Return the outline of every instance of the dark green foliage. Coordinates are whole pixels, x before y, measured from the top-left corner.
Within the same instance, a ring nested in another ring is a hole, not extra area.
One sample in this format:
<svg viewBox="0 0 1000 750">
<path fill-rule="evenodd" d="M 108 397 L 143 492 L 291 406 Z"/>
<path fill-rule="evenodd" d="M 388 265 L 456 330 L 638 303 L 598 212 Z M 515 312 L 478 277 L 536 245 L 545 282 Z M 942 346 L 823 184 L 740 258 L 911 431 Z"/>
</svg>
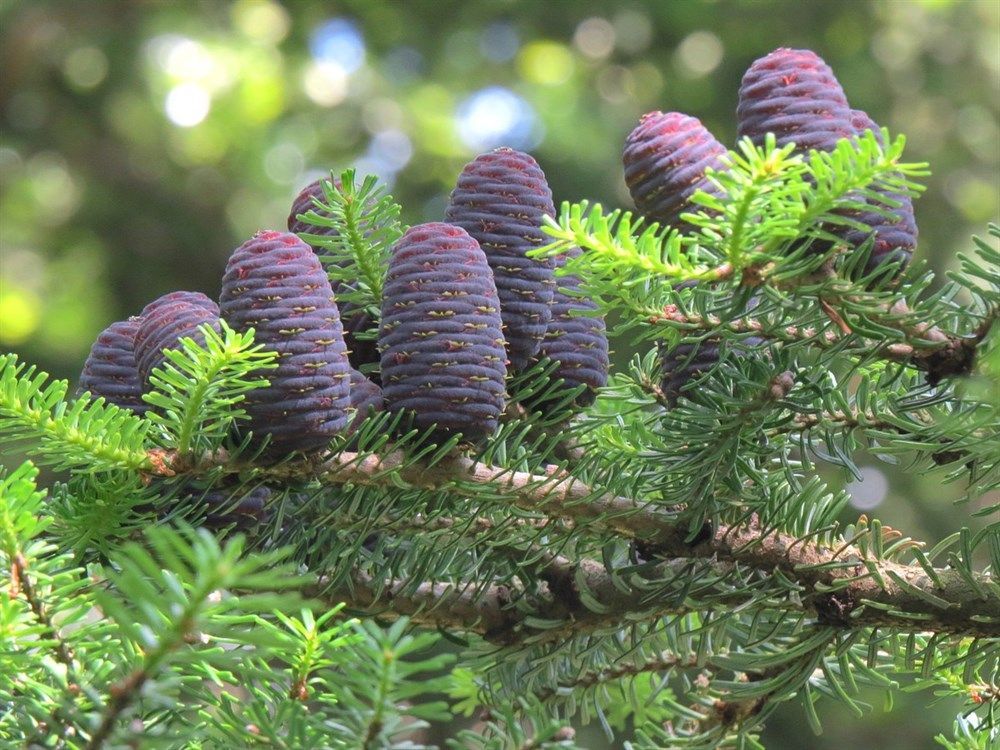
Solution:
<svg viewBox="0 0 1000 750">
<path fill-rule="evenodd" d="M 419 428 L 426 429 L 434 425 L 442 437 L 460 432 L 466 442 L 479 443 L 494 433 L 504 407 L 506 366 L 499 303 L 493 277 L 482 250 L 464 229 L 449 224 L 431 223 L 411 228 L 394 246 L 383 297 L 380 337 L 382 385 L 386 407 L 388 411 L 412 410 Z"/>
<path fill-rule="evenodd" d="M 270 437 L 267 453 L 277 456 L 296 451 L 307 452 L 323 448 L 347 426 L 350 372 L 339 314 L 327 276 L 311 248 L 291 233 L 261 232 L 234 251 L 227 265 L 220 299 L 223 316 L 238 332 L 254 328 L 257 341 L 278 355 L 278 368 L 269 375 L 270 387 L 250 394 L 246 404 L 250 428 L 257 442 Z"/>
<path fill-rule="evenodd" d="M 499 297 L 510 368 L 515 373 L 524 369 L 540 347 L 551 317 L 551 305 L 555 288 L 552 261 L 546 258 L 528 257 L 526 253 L 541 246 L 546 241 L 540 228 L 544 217 L 555 215 L 551 192 L 541 169 L 530 155 L 508 148 L 501 148 L 481 155 L 465 166 L 451 194 L 445 220 L 464 229 L 479 243 L 491 268 Z"/>
</svg>

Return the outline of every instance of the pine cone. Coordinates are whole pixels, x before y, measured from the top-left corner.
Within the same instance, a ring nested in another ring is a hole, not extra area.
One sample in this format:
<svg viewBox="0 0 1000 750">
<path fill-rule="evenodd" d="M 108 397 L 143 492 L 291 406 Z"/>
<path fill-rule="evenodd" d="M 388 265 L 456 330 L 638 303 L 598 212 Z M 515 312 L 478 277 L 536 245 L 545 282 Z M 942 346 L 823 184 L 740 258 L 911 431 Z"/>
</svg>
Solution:
<svg viewBox="0 0 1000 750">
<path fill-rule="evenodd" d="M 350 303 L 339 301 L 338 304 L 351 366 L 356 368 L 380 362 L 375 339 L 361 339 L 355 334 L 373 327 L 373 322 L 370 316 Z M 304 187 L 293 202 L 287 222 L 289 231 L 296 234 L 303 233 L 330 236 L 339 234 L 336 229 L 314 225 L 298 219 L 298 215 L 314 210 L 325 216 L 325 212 L 317 208 L 312 201 L 314 197 L 324 199 L 323 183 L 328 178 L 321 178 Z M 342 283 L 333 281 L 332 286 L 335 297 L 339 295 Z M 325 248 L 313 245 L 313 249 L 320 257 L 324 254 Z M 341 181 L 333 179 L 334 186 L 339 187 Z"/>
<path fill-rule="evenodd" d="M 676 406 L 678 399 L 688 384 L 713 368 L 719 361 L 720 350 L 718 343 L 712 340 L 708 340 L 695 344 L 680 344 L 670 349 L 661 343 L 659 347 L 661 375 L 661 388 L 670 407 Z"/>
<path fill-rule="evenodd" d="M 382 383 L 386 407 L 389 411 L 412 410 L 417 426 L 424 429 L 436 424 L 439 437 L 445 438 L 459 431 L 470 444 L 483 441 L 495 431 L 504 406 L 506 369 L 499 300 L 493 277 L 483 251 L 463 228 L 443 223 L 431 223 L 410 228 L 394 246 L 384 290 L 380 336 Z"/>
<path fill-rule="evenodd" d="M 382 389 L 363 374 L 352 367 L 350 371 L 350 405 L 357 411 L 348 429 L 352 434 L 362 422 L 373 413 L 383 411 L 383 400 Z"/>
<path fill-rule="evenodd" d="M 152 371 L 167 361 L 163 351 L 178 348 L 180 338 L 189 337 L 199 343 L 204 343 L 204 338 L 198 328 L 204 324 L 210 324 L 216 331 L 220 330 L 218 306 L 203 294 L 197 292 L 177 291 L 162 296 L 145 306 L 139 318 L 139 322 L 134 341 L 134 348 L 138 371 L 145 390 L 149 390 L 149 378 Z"/>
<path fill-rule="evenodd" d="M 766 133 L 774 133 L 778 147 L 794 141 L 798 150 L 832 150 L 839 139 L 851 137 L 855 132 L 851 124 L 851 111 L 843 90 L 829 66 L 813 51 L 780 48 L 754 62 L 744 75 L 740 86 L 737 113 L 739 137 L 749 136 L 755 145 L 763 145 Z"/>
<path fill-rule="evenodd" d="M 651 220 L 670 226 L 679 226 L 679 215 L 689 208 L 688 201 L 698 189 L 709 191 L 712 186 L 704 176 L 707 167 L 721 168 L 727 150 L 702 124 L 698 119 L 678 112 L 665 113 L 657 111 L 644 114 L 639 124 L 628 136 L 623 153 L 626 183 L 639 212 Z"/>
<path fill-rule="evenodd" d="M 325 192 L 322 184 L 330 179 L 324 177 L 316 180 L 306 186 L 301 190 L 293 201 L 287 221 L 287 225 L 289 232 L 296 234 L 304 233 L 331 236 L 337 235 L 337 230 L 327 227 L 314 225 L 298 218 L 299 214 L 305 214 L 311 211 L 315 211 L 321 215 L 328 216 L 328 213 L 316 207 L 312 199 L 316 198 L 325 201 Z M 335 187 L 339 187 L 339 180 L 333 180 Z M 317 252 L 321 252 L 323 248 L 314 248 Z"/>
<path fill-rule="evenodd" d="M 135 358 L 134 345 L 135 336 L 139 326 L 139 317 L 113 323 L 99 334 L 89 353 L 79 379 L 77 394 L 88 391 L 95 397 L 104 397 L 107 402 L 142 415 L 150 408 L 142 400 L 143 388 Z"/>
<path fill-rule="evenodd" d="M 597 305 L 589 299 L 573 296 L 561 290 L 575 291 L 583 284 L 578 277 L 569 275 L 557 278 L 557 285 L 552 306 L 552 317 L 538 354 L 539 359 L 547 357 L 559 364 L 550 377 L 563 379 L 569 389 L 583 384 L 588 387 L 577 396 L 576 403 L 582 406 L 590 405 L 596 397 L 596 389 L 606 386 L 609 366 L 608 343 L 604 317 L 591 314 L 597 309 Z M 559 267 L 565 264 L 565 256 L 558 256 L 554 259 Z M 576 247 L 573 252 L 567 254 L 572 258 L 582 252 Z"/>
<path fill-rule="evenodd" d="M 669 349 L 662 341 L 658 346 L 661 375 L 661 388 L 670 408 L 676 406 L 679 397 L 689 391 L 688 386 L 699 377 L 708 372 L 718 364 L 720 357 L 720 347 L 717 339 L 707 339 L 694 343 L 681 343 Z M 751 336 L 730 347 L 735 351 L 747 351 L 764 343 L 762 338 Z M 687 281 L 675 285 L 675 291 L 695 287 L 698 281 Z M 747 302 L 747 308 L 752 311 L 759 303 L 759 298 L 754 296 Z"/>
<path fill-rule="evenodd" d="M 492 270 L 496 286 L 512 372 L 521 371 L 538 351 L 550 320 L 555 285 L 552 259 L 534 259 L 526 256 L 527 251 L 547 243 L 541 228 L 544 215 L 555 216 L 551 192 L 541 169 L 530 155 L 507 148 L 501 148 L 478 157 L 465 166 L 452 193 L 446 212 L 446 221 L 464 229 L 478 242 Z"/>
<path fill-rule="evenodd" d="M 174 497 L 170 504 L 180 504 L 204 509 L 203 523 L 207 528 L 216 529 L 232 524 L 239 528 L 247 528 L 255 522 L 267 519 L 266 505 L 272 493 L 268 487 L 261 485 L 249 489 L 236 486 L 225 486 L 208 489 L 198 486 L 195 482 L 175 488 L 165 484 L 163 489 L 174 492 Z"/>
<path fill-rule="evenodd" d="M 891 212 L 891 218 L 876 211 L 853 212 L 847 215 L 870 228 L 868 232 L 844 226 L 841 230 L 845 241 L 854 247 L 859 247 L 874 234 L 874 243 L 865 270 L 865 274 L 886 263 L 901 262 L 900 270 L 909 264 L 917 242 L 918 232 L 915 220 L 912 201 L 909 195 L 886 191 L 882 194 L 888 199 L 901 205 L 892 208 L 887 202 L 880 205 Z M 852 124 L 858 136 L 868 130 L 873 132 L 880 145 L 884 145 L 880 128 L 864 111 L 852 110 Z"/>
<path fill-rule="evenodd" d="M 245 403 L 250 427 L 258 440 L 268 436 L 272 439 L 266 453 L 273 456 L 321 449 L 347 426 L 350 369 L 338 310 L 327 276 L 312 249 L 293 234 L 264 230 L 236 249 L 227 263 L 220 300 L 223 317 L 239 332 L 254 327 L 256 342 L 278 353 L 278 367 L 265 373 L 271 387 L 250 392 Z"/>
</svg>

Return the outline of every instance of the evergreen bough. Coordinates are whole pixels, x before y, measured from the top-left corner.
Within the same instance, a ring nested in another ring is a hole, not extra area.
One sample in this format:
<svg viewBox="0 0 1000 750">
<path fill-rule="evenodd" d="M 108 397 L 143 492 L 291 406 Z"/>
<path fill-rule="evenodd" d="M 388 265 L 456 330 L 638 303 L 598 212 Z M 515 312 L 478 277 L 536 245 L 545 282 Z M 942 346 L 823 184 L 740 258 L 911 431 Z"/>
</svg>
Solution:
<svg viewBox="0 0 1000 750">
<path fill-rule="evenodd" d="M 761 726 L 781 704 L 793 701 L 816 732 L 818 701 L 837 701 L 863 717 L 859 689 L 923 689 L 964 702 L 952 736 L 937 741 L 952 750 L 995 747 L 1000 735 L 1000 504 L 1000 386 L 998 226 L 960 258 L 960 269 L 939 285 L 919 260 L 896 275 L 865 270 L 873 245 L 847 246 L 831 231 L 867 209 L 865 195 L 916 196 L 925 166 L 902 161 L 904 139 L 866 133 L 819 152 L 745 140 L 703 175 L 711 187 L 693 194 L 682 232 L 586 203 L 567 204 L 544 224 L 551 243 L 533 253 L 560 256 L 561 272 L 580 279 L 575 289 L 611 320 L 610 339 L 632 356 L 584 410 L 544 361 L 507 379 L 508 407 L 495 434 L 472 451 L 408 425 L 402 414 L 375 411 L 313 456 L 260 461 L 244 432 L 246 395 L 266 386 L 274 355 L 253 342 L 254 332 L 202 326 L 198 339 L 184 337 L 152 374 L 146 417 L 90 396 L 68 397 L 69 386 L 6 354 L 0 360 L 0 442 L 53 469 L 43 482 L 31 461 L 5 471 L 0 487 L 0 744 L 69 748 L 152 747 L 389 747 L 415 741 L 422 725 L 466 715 L 480 719 L 452 739 L 454 748 L 576 747 L 573 725 L 597 721 L 611 737 L 635 728 L 629 748 L 757 748 Z M 856 474 L 861 451 L 962 485 L 969 518 L 933 547 L 862 515 L 845 524 L 847 495 L 826 485 L 816 468 L 829 463 Z M 402 231 L 392 199 L 350 174 L 327 184 L 312 222 L 327 221 L 337 231 L 317 238 L 330 277 L 352 280 L 351 301 L 378 319 L 385 263 Z M 719 357 L 674 404 L 662 391 L 658 349 L 703 342 L 718 346 Z M 188 484 L 227 489 L 237 501 L 266 484 L 266 512 L 255 523 L 195 529 L 206 511 Z"/>
</svg>

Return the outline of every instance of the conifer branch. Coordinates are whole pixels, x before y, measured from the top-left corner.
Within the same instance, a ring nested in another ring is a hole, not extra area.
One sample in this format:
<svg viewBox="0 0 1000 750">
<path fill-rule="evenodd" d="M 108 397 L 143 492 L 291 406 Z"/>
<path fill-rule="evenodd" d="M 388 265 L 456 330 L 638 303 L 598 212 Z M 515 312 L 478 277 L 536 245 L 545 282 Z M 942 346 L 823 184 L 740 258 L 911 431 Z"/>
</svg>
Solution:
<svg viewBox="0 0 1000 750">
<path fill-rule="evenodd" d="M 328 602 L 345 602 L 349 608 L 380 616 L 405 616 L 426 625 L 476 633 L 498 644 L 549 642 L 630 619 L 652 619 L 691 612 L 692 604 L 650 600 L 650 591 L 640 586 L 623 591 L 621 581 L 596 560 L 569 561 L 561 558 L 552 562 L 539 576 L 548 584 L 548 597 L 506 585 L 434 582 L 423 582 L 414 588 L 407 580 L 379 582 L 358 571 L 348 584 L 331 585 L 322 579 L 309 593 Z M 979 585 L 990 592 L 984 596 L 955 571 L 938 569 L 941 586 L 935 585 L 921 568 L 887 561 L 863 562 L 851 553 L 843 562 L 825 550 L 804 549 L 798 554 L 789 548 L 798 541 L 785 535 L 755 536 L 752 532 L 727 529 L 729 539 L 723 542 L 721 534 L 695 551 L 721 550 L 711 569 L 723 575 L 731 572 L 733 563 L 788 573 L 799 583 L 800 606 L 787 605 L 815 616 L 818 625 L 842 629 L 869 627 L 898 629 L 903 632 L 926 631 L 982 638 L 995 638 L 1000 622 L 1000 597 L 995 583 L 985 576 L 976 577 Z M 651 579 L 673 575 L 690 564 L 690 557 L 661 561 L 648 575 Z M 761 592 L 752 590 L 731 593 L 716 601 L 714 605 L 729 608 L 752 602 Z M 899 582 L 883 588 L 869 571 L 874 564 L 883 580 Z M 541 630 L 531 624 L 534 619 L 560 623 Z M 579 580 L 585 581 L 586 600 L 581 595 Z M 752 548 L 737 548 L 751 538 Z"/>
<path fill-rule="evenodd" d="M 693 311 L 684 313 L 675 305 L 667 305 L 662 312 L 649 316 L 650 324 L 669 326 L 687 333 L 696 332 L 725 331 L 737 335 L 750 335 L 770 340 L 778 344 L 805 343 L 812 347 L 850 352 L 868 357 L 872 356 L 901 364 L 907 364 L 927 372 L 938 380 L 944 377 L 969 373 L 972 366 L 976 348 L 989 332 L 996 319 L 996 314 L 985 317 L 975 335 L 971 337 L 963 337 L 934 327 L 920 332 L 904 332 L 908 342 L 878 343 L 853 334 L 844 334 L 832 329 L 818 330 L 812 327 L 789 326 L 770 328 L 757 318 L 743 318 L 725 321 L 714 315 L 701 315 Z M 856 336 L 857 344 L 845 347 L 845 339 Z"/>
<path fill-rule="evenodd" d="M 398 450 L 382 456 L 342 453 L 313 468 L 314 476 L 325 483 L 392 487 L 401 479 L 413 487 L 465 495 L 470 484 L 507 495 L 517 507 L 581 525 L 593 524 L 602 530 L 633 539 L 644 558 L 703 559 L 746 566 L 761 571 L 780 571 L 799 584 L 805 605 L 816 613 L 821 622 L 838 627 L 887 626 L 991 637 L 1000 623 L 1000 586 L 989 575 L 938 567 L 931 576 L 922 566 L 881 559 L 848 542 L 836 550 L 764 527 L 756 517 L 743 524 L 707 526 L 693 540 L 676 513 L 599 490 L 560 470 L 542 476 L 483 464 L 464 457 L 450 457 L 432 466 L 413 467 Z M 386 584 L 392 603 L 403 607 L 398 613 L 418 617 L 425 605 L 453 602 L 445 621 L 470 626 L 481 620 L 489 632 L 510 619 L 504 608 L 520 595 L 505 588 L 478 590 L 472 600 L 450 591 L 446 584 L 429 583 L 405 595 L 401 583 Z M 634 611 L 646 594 L 633 591 L 634 599 L 624 598 L 604 566 L 582 560 L 577 564 L 595 578 L 591 584 L 610 598 L 603 603 L 616 612 Z M 584 605 L 571 602 L 566 608 L 569 619 L 592 619 Z M 366 593 L 374 582 L 359 580 L 360 607 L 376 604 Z M 572 563 L 566 560 L 549 566 L 550 575 L 574 576 L 580 573 L 559 568 Z M 302 470 L 291 463 L 272 469 L 286 478 Z"/>
</svg>

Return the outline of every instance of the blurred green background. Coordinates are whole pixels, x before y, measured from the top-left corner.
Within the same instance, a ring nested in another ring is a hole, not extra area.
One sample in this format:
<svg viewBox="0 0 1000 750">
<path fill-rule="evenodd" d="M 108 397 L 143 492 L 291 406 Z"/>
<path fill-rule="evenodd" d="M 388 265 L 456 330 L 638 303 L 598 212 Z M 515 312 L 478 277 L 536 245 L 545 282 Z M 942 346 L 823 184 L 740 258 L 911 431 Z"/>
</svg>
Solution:
<svg viewBox="0 0 1000 750">
<path fill-rule="evenodd" d="M 908 135 L 908 160 L 930 162 L 933 174 L 916 208 L 920 232 L 918 256 L 942 273 L 1000 211 L 1000 2 L 996 0 L 708 1 L 431 0 L 316 2 L 0 1 L 0 350 L 12 350 L 59 377 L 75 378 L 93 339 L 108 323 L 136 313 L 151 299 L 173 289 L 199 290 L 215 298 L 228 253 L 259 228 L 282 228 L 296 190 L 320 174 L 350 166 L 382 176 L 402 204 L 407 223 L 441 219 L 449 190 L 465 161 L 489 147 L 509 145 L 533 152 L 546 171 L 557 201 L 586 198 L 629 208 L 619 159 L 624 137 L 646 110 L 680 110 L 700 118 L 723 143 L 734 143 L 737 86 L 749 62 L 779 46 L 812 47 L 834 68 L 853 105 L 892 131 Z M 949 705 L 925 712 L 930 696 L 922 695 L 888 713 L 879 705 L 862 720 L 827 710 L 826 735 L 814 740 L 792 707 L 768 731 L 774 748 L 923 748 L 950 723 Z M 954 530 L 957 487 L 872 465 L 854 484 L 855 507 L 930 540 Z"/>
</svg>

